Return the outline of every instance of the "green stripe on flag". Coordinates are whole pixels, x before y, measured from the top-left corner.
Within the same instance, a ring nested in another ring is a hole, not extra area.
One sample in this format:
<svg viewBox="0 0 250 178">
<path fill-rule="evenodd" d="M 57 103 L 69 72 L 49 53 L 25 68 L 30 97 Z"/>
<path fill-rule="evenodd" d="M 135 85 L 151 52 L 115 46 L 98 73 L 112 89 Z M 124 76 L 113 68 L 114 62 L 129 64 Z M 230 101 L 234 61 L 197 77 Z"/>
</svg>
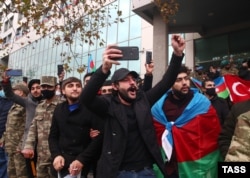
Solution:
<svg viewBox="0 0 250 178">
<path fill-rule="evenodd" d="M 227 88 L 225 91 L 224 89 L 224 91 L 217 94 L 218 96 L 224 99 L 225 99 L 229 96 L 229 92 Z"/>
<path fill-rule="evenodd" d="M 178 164 L 179 174 L 179 178 L 217 178 L 218 174 L 218 169 L 217 165 L 219 161 L 222 161 L 219 150 L 217 150 L 209 154 L 198 160 L 192 161 L 183 162 Z"/>
</svg>

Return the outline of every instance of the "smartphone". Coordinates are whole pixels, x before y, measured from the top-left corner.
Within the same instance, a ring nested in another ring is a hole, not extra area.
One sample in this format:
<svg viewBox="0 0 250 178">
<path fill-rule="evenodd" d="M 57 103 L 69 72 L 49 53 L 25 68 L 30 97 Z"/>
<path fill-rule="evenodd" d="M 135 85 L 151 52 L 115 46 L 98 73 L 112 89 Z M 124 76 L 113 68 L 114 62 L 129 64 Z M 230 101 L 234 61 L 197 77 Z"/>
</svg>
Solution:
<svg viewBox="0 0 250 178">
<path fill-rule="evenodd" d="M 63 72 L 64 68 L 62 64 L 58 65 L 57 66 L 57 75 L 59 75 Z"/>
<path fill-rule="evenodd" d="M 122 51 L 123 57 L 121 58 L 117 58 L 117 60 L 138 60 L 139 58 L 139 48 L 136 46 L 116 46 L 112 47 L 118 49 Z"/>
<path fill-rule="evenodd" d="M 6 73 L 7 76 L 22 76 L 22 69 L 9 69 L 11 70 L 7 70 Z"/>
<path fill-rule="evenodd" d="M 150 64 L 152 61 L 152 52 L 150 51 L 146 51 L 146 64 Z"/>
<path fill-rule="evenodd" d="M 27 83 L 28 81 L 28 77 L 23 77 L 23 82 Z"/>
</svg>

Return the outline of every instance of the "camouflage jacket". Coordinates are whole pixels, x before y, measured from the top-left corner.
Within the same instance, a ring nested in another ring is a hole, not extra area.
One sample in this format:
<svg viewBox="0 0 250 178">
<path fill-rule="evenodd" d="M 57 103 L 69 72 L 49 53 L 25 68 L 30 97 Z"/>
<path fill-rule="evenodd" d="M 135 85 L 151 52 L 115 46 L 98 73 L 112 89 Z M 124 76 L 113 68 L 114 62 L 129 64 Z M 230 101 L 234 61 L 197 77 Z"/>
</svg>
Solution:
<svg viewBox="0 0 250 178">
<path fill-rule="evenodd" d="M 244 113 L 239 116 L 238 116 L 236 125 L 233 137 L 225 159 L 226 162 L 250 162 L 250 111 Z"/>
<path fill-rule="evenodd" d="M 238 75 L 238 69 L 234 67 L 229 68 L 228 70 L 224 68 L 221 69 L 221 75 L 223 76 L 227 74 L 236 75 Z"/>
<path fill-rule="evenodd" d="M 50 130 L 51 123 L 54 110 L 57 104 L 61 102 L 55 97 L 52 102 L 48 104 L 44 101 L 38 105 L 35 111 L 35 115 L 33 120 L 29 129 L 28 135 L 24 145 L 24 149 L 35 149 L 35 144 L 36 146 L 37 154 L 38 158 L 38 161 L 43 162 L 49 162 L 50 160 L 50 153 L 48 143 L 48 138 Z"/>
<path fill-rule="evenodd" d="M 26 116 L 26 112 L 25 108 L 19 105 L 14 103 L 10 109 L 8 113 L 8 115 L 6 125 L 6 130 L 4 134 L 5 146 L 6 151 L 9 153 L 11 153 L 16 152 L 18 145 L 21 145 L 22 137 L 24 133 L 25 122 Z"/>
</svg>

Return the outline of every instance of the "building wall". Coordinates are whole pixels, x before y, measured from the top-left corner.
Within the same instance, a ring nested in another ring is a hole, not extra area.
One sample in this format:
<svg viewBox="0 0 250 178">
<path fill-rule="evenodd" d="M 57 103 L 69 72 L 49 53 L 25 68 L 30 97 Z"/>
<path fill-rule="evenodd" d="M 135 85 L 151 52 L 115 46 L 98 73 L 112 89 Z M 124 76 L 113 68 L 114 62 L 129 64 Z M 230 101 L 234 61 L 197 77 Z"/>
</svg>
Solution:
<svg viewBox="0 0 250 178">
<path fill-rule="evenodd" d="M 96 41 L 95 45 L 91 46 L 82 42 L 76 37 L 72 45 L 72 49 L 77 55 L 76 59 L 72 60 L 69 65 L 72 69 L 72 71 L 66 73 L 66 77 L 71 76 L 75 76 L 81 78 L 85 75 L 86 71 L 82 73 L 77 72 L 77 68 L 82 65 L 87 65 L 90 53 L 97 68 L 102 64 L 102 54 L 107 44 L 116 44 L 122 46 L 138 46 L 141 52 L 144 47 L 148 49 L 152 48 L 152 43 L 149 38 L 144 42 L 142 41 L 142 33 L 145 37 L 145 31 L 149 31 L 149 27 L 150 25 L 142 21 L 140 17 L 131 11 L 131 0 L 119 0 L 112 2 L 115 4 L 122 10 L 124 22 L 122 23 L 112 23 L 101 29 L 102 33 L 101 36 L 107 43 L 103 46 L 98 46 L 97 44 L 101 41 Z M 32 30 L 28 33 L 31 43 L 25 46 L 17 45 L 17 48 L 13 49 L 9 55 L 8 66 L 10 68 L 19 68 L 23 69 L 23 75 L 29 78 L 40 78 L 41 75 L 57 75 L 57 65 L 62 64 L 69 52 L 69 48 L 66 44 L 54 45 L 53 38 L 59 32 L 54 32 L 43 38 L 37 38 L 37 37 Z M 112 68 L 112 73 L 116 68 L 124 67 L 140 72 L 142 60 L 136 61 L 121 61 L 121 65 Z M 27 40 L 25 36 L 18 39 L 15 43 L 21 43 L 21 39 Z M 140 54 L 140 58 L 144 57 L 142 51 Z M 11 29 L 18 28 L 17 24 Z M 63 51 L 67 55 L 61 55 Z M 111 13 L 115 13 L 111 10 Z M 114 18 L 114 14 L 111 18 Z M 5 34 L 1 34 L 3 37 Z M 147 45 L 142 45 L 144 43 Z M 151 30 L 152 32 L 152 25 Z"/>
</svg>

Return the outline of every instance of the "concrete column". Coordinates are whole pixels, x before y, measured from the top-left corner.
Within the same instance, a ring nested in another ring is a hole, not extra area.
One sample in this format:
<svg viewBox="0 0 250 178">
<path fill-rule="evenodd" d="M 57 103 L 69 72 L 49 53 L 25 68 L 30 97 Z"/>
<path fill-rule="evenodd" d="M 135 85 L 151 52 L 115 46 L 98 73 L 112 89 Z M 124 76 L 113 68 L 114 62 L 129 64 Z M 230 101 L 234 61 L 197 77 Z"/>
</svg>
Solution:
<svg viewBox="0 0 250 178">
<path fill-rule="evenodd" d="M 168 29 L 167 24 L 164 22 L 159 12 L 155 10 L 153 20 L 153 55 L 154 63 L 155 67 L 153 75 L 154 75 L 153 86 L 161 79 L 163 75 L 166 70 L 168 63 L 168 33 L 167 35 Z"/>
</svg>

